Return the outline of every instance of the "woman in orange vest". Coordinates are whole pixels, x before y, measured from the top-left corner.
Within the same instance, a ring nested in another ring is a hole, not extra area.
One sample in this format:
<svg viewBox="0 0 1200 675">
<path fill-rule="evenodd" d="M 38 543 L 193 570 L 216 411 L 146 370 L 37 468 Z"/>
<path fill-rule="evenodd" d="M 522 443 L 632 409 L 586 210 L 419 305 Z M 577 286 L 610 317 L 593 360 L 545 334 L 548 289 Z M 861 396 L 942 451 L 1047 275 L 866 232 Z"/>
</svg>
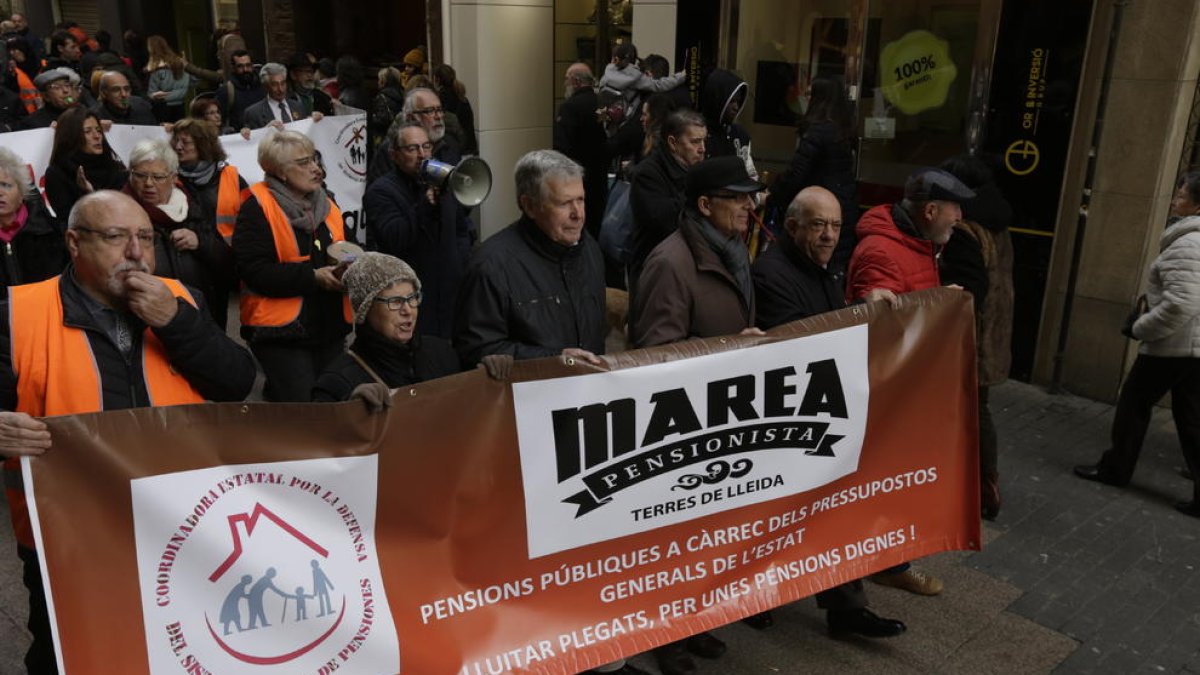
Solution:
<svg viewBox="0 0 1200 675">
<path fill-rule="evenodd" d="M 266 175 L 264 181 L 250 188 L 251 195 L 242 205 L 237 217 L 232 243 L 236 268 L 243 285 L 240 302 L 243 339 L 247 341 L 266 375 L 264 398 L 270 401 L 309 401 L 315 379 L 342 350 L 353 315 L 340 278 L 345 266 L 331 264 L 327 252 L 331 244 L 345 239 L 342 213 L 324 191 L 312 141 L 301 133 L 285 131 L 266 136 L 258 147 L 258 160 Z"/>
<path fill-rule="evenodd" d="M 205 214 L 206 224 L 213 239 L 226 249 L 225 259 L 232 261 L 231 243 L 238 213 L 242 203 L 250 195 L 247 182 L 240 177 L 236 168 L 230 164 L 213 125 L 203 120 L 188 118 L 175 123 L 172 132 L 171 145 L 179 159 L 178 177 L 184 190 L 200 204 Z M 209 304 L 218 307 L 226 307 L 230 293 L 236 286 L 236 275 L 231 265 L 214 270 L 214 290 Z M 226 322 L 223 316 L 217 323 L 225 328 Z"/>
</svg>

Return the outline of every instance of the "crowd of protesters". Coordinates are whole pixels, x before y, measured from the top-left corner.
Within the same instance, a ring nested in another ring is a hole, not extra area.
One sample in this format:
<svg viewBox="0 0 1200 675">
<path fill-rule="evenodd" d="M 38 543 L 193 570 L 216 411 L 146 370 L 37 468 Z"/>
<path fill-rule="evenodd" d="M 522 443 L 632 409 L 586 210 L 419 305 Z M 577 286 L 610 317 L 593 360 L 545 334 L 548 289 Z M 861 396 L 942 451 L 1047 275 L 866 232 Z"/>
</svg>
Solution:
<svg viewBox="0 0 1200 675">
<path fill-rule="evenodd" d="M 126 55 L 110 50 L 108 35 L 65 23 L 43 42 L 17 14 L 0 24 L 8 56 L 0 96 L 0 132 L 53 127 L 54 140 L 43 193 L 30 183 L 25 160 L 0 147 L 0 283 L 7 289 L 0 320 L 0 455 L 11 458 L 44 452 L 51 443 L 40 416 L 246 397 L 260 371 L 267 401 L 338 401 L 356 398 L 381 407 L 390 389 L 482 366 L 502 380 L 515 360 L 556 356 L 599 364 L 616 329 L 630 349 L 763 330 L 856 303 L 896 304 L 905 293 L 947 284 L 973 295 L 980 329 L 981 516 L 994 519 L 1001 508 L 995 434 L 987 408 L 987 389 L 1007 377 L 1012 314 L 1012 213 L 982 160 L 960 156 L 910 174 L 900 200 L 859 212 L 855 181 L 854 126 L 843 86 L 833 77 L 813 80 L 791 163 L 772 186 L 761 182 L 747 130 L 737 122 L 750 88 L 733 71 L 710 71 L 695 102 L 665 59 L 620 44 L 599 80 L 583 62 L 568 67 L 551 149 L 530 151 L 513 168 L 521 218 L 482 243 L 469 209 L 422 177 L 427 159 L 453 164 L 479 150 L 468 94 L 450 64 L 430 65 L 419 48 L 379 70 L 374 88 L 356 58 L 322 59 L 299 52 L 283 63 L 258 64 L 236 32 L 215 40 L 216 70 L 190 64 L 160 36 L 125 35 Z M 338 258 L 349 233 L 312 141 L 284 124 L 336 114 L 338 104 L 367 111 L 371 157 L 363 203 L 367 252 Z M 893 636 L 905 631 L 904 623 L 872 614 L 861 579 L 817 595 L 832 635 Z M 29 672 L 55 672 L 39 572 L 20 490 L 9 490 L 31 602 Z M 692 657 L 719 658 L 726 646 L 715 634 L 702 633 L 654 651 L 663 675 L 694 673 Z M 264 180 L 250 186 L 227 160 L 218 136 L 274 126 L 257 147 Z M 105 137 L 113 123 L 167 126 L 170 140 L 144 140 L 122 162 Z M 943 582 L 905 563 L 872 579 L 922 596 L 941 593 Z M 46 336 L 48 345 L 89 344 L 95 359 L 42 353 L 28 342 Z M 81 371 L 99 383 L 97 401 L 64 395 Z M 1180 187 L 1190 218 L 1200 202 L 1195 180 Z M 1128 481 L 1107 457 L 1091 478 Z M 240 314 L 240 343 L 225 329 L 233 296 Z M 769 611 L 745 620 L 758 629 L 773 625 Z M 21 366 L 40 357 L 56 365 L 30 371 Z M 619 661 L 597 671 L 638 673 Z M 1131 329 L 1150 335 L 1149 318 Z M 145 370 L 125 368 L 137 354 Z M 629 308 L 613 322 L 613 305 Z"/>
</svg>

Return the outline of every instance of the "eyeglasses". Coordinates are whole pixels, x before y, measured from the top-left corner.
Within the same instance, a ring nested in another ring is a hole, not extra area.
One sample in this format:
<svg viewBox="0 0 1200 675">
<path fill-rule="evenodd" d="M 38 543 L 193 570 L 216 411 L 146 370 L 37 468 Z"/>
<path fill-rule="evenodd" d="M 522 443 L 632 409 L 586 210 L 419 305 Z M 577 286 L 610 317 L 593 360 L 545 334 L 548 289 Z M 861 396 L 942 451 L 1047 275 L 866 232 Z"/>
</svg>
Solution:
<svg viewBox="0 0 1200 675">
<path fill-rule="evenodd" d="M 415 291 L 414 293 L 404 296 L 378 297 L 374 298 L 374 302 L 388 305 L 387 306 L 390 311 L 399 311 L 406 304 L 412 308 L 417 308 L 421 303 L 423 294 L 419 291 Z"/>
<path fill-rule="evenodd" d="M 171 179 L 174 174 L 155 174 L 137 171 L 131 171 L 130 174 L 131 179 L 144 183 L 150 182 L 163 183 Z"/>
<path fill-rule="evenodd" d="M 311 156 L 302 157 L 291 161 L 290 164 L 297 167 L 304 167 L 310 165 L 318 165 L 318 158 L 314 155 L 309 155 Z"/>
<path fill-rule="evenodd" d="M 440 115 L 444 113 L 444 108 L 440 106 L 434 106 L 432 107 L 414 109 L 413 113 L 424 116 Z"/>
<path fill-rule="evenodd" d="M 426 151 L 431 151 L 433 147 L 433 144 L 429 142 L 418 144 L 413 144 L 398 146 L 398 150 L 409 153 L 416 153 L 423 150 Z"/>
<path fill-rule="evenodd" d="M 63 93 L 61 92 L 71 92 L 79 89 L 79 85 L 59 82 L 47 86 L 47 91 Z"/>
<path fill-rule="evenodd" d="M 85 232 L 96 235 L 104 244 L 114 247 L 127 248 L 135 236 L 142 247 L 152 247 L 157 233 L 153 230 L 139 230 L 135 233 L 128 230 L 119 230 L 103 231 L 83 226 L 75 225 L 72 230 Z"/>
</svg>

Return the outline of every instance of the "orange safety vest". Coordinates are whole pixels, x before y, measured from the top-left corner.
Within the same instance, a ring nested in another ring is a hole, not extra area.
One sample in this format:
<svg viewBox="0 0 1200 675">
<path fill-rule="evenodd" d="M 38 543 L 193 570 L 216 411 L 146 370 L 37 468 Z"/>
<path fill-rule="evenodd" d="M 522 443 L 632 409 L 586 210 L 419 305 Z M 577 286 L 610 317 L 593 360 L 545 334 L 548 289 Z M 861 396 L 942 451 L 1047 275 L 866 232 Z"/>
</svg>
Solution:
<svg viewBox="0 0 1200 675">
<path fill-rule="evenodd" d="M 25 107 L 27 114 L 34 114 L 42 105 L 40 94 L 33 82 L 21 68 L 14 66 L 15 75 L 18 83 L 19 97 Z"/>
<path fill-rule="evenodd" d="M 12 367 L 17 379 L 17 411 L 38 417 L 90 413 L 103 410 L 102 388 L 99 371 L 85 330 L 64 325 L 60 281 L 60 276 L 45 281 L 21 286 L 12 286 L 8 288 L 12 360 Z M 163 345 L 148 327 L 142 339 L 142 375 L 152 406 L 162 406 L 201 403 L 205 400 L 184 377 L 173 371 Z M 18 543 L 31 549 L 35 546 L 18 458 L 9 458 L 4 462 L 6 494 Z M 177 298 L 182 298 L 195 306 L 195 301 L 183 285 L 175 279 L 160 278 Z"/>
<path fill-rule="evenodd" d="M 236 167 L 231 164 L 227 164 L 221 173 L 218 188 L 218 195 L 216 209 L 216 226 L 219 233 L 224 239 L 227 244 L 231 244 L 236 222 L 237 215 L 242 203 L 251 195 L 249 189 L 239 190 L 239 175 Z"/>
<path fill-rule="evenodd" d="M 260 296 L 244 285 L 240 294 L 240 313 L 242 326 L 277 327 L 285 326 L 297 320 L 300 314 L 303 298 L 299 296 L 284 298 Z M 295 232 L 283 211 L 263 181 L 250 187 L 250 192 L 257 198 L 270 226 L 274 240 L 278 261 L 284 263 L 308 262 L 311 256 L 300 254 Z M 330 233 L 333 242 L 344 241 L 344 223 L 340 209 L 329 199 L 329 212 L 324 222 Z M 354 314 L 347 296 L 343 296 L 343 317 L 347 324 L 352 323 Z"/>
</svg>

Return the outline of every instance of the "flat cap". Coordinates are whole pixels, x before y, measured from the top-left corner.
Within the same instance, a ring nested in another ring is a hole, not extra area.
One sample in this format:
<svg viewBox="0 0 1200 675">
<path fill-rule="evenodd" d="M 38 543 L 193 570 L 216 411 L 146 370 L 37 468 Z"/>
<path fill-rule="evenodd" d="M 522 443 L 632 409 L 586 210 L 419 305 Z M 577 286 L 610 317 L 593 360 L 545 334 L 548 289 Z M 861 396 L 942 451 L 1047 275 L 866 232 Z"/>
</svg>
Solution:
<svg viewBox="0 0 1200 675">
<path fill-rule="evenodd" d="M 906 180 L 904 192 L 905 198 L 914 201 L 947 201 L 961 204 L 975 197 L 975 192 L 950 173 L 936 168 L 922 168 L 912 173 Z"/>
<path fill-rule="evenodd" d="M 750 177 L 744 161 L 738 156 L 724 156 L 704 160 L 689 168 L 686 177 L 686 196 L 690 203 L 699 197 L 721 189 L 741 193 L 750 193 L 764 190 L 766 185 Z"/>
<path fill-rule="evenodd" d="M 78 74 L 70 68 L 64 67 L 60 67 L 45 71 L 39 75 L 34 80 L 34 84 L 39 90 L 43 90 L 51 84 L 57 81 L 65 79 L 69 80 L 71 84 L 76 85 L 80 83 L 80 78 Z"/>
</svg>

